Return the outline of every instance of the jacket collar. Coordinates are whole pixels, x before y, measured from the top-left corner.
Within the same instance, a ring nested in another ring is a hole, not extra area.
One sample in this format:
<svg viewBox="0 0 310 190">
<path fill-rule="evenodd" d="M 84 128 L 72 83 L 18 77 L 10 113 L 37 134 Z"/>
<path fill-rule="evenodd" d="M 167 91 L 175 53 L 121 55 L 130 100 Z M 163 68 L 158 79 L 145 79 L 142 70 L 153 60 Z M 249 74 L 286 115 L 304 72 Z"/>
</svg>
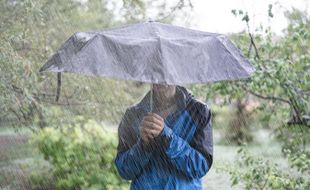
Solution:
<svg viewBox="0 0 310 190">
<path fill-rule="evenodd" d="M 177 85 L 176 86 L 176 96 L 177 100 L 176 100 L 178 108 L 178 110 L 182 110 L 185 109 L 188 104 L 193 97 L 192 92 L 188 90 L 184 87 Z M 151 95 L 151 91 L 149 90 L 146 94 L 141 101 L 136 104 L 136 108 L 138 108 L 142 109 L 147 112 L 151 112 L 150 99 Z"/>
</svg>

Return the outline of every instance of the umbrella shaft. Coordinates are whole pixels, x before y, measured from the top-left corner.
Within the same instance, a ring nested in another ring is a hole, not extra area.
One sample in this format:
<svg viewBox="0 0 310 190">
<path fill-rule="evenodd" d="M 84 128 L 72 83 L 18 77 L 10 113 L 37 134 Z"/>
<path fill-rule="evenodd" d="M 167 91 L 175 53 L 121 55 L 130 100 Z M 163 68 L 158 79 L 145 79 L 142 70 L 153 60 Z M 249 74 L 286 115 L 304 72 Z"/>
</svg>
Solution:
<svg viewBox="0 0 310 190">
<path fill-rule="evenodd" d="M 153 110 L 153 91 L 152 86 L 151 84 L 150 91 L 150 109 L 152 113 Z"/>
</svg>

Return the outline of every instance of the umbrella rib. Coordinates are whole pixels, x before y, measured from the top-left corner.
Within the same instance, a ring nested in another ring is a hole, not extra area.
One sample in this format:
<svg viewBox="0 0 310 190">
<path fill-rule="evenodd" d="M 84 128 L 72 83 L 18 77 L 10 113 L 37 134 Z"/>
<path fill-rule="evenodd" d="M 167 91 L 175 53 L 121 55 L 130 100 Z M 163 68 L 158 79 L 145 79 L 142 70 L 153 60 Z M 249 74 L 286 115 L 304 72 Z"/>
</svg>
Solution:
<svg viewBox="0 0 310 190">
<path fill-rule="evenodd" d="M 244 63 L 244 61 L 241 62 L 239 61 L 238 60 L 236 57 L 227 47 L 221 40 L 216 37 L 215 37 L 217 41 L 221 42 L 220 43 L 231 56 L 232 54 L 232 56 L 236 61 L 240 63 Z M 243 64 L 239 64 L 241 67 L 245 72 L 246 73 L 247 73 L 249 72 L 245 69 Z M 249 74 L 249 75 L 255 71 L 253 70 L 252 68 Z M 222 37 L 227 38 L 226 36 L 222 35 L 220 36 L 224 36 Z M 242 57 L 242 54 L 241 55 Z"/>
</svg>

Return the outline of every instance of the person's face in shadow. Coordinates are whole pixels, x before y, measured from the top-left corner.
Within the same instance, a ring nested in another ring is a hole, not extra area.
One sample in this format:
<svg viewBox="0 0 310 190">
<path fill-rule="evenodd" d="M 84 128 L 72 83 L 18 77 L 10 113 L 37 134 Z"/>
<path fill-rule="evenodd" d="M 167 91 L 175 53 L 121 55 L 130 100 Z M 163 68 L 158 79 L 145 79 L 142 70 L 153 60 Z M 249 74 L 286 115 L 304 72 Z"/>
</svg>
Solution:
<svg viewBox="0 0 310 190">
<path fill-rule="evenodd" d="M 175 96 L 176 90 L 176 85 L 168 85 L 156 84 L 152 84 L 152 88 L 153 90 L 154 96 L 158 102 L 165 101 L 165 100 L 169 100 Z"/>
</svg>

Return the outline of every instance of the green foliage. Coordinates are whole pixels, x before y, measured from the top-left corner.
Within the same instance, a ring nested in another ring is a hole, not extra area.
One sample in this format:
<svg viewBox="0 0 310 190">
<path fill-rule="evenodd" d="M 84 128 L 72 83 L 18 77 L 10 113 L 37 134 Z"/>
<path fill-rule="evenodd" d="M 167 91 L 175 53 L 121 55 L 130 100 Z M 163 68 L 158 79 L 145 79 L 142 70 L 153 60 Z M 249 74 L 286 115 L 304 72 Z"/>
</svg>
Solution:
<svg viewBox="0 0 310 190">
<path fill-rule="evenodd" d="M 297 171 L 292 170 L 286 171 L 281 170 L 278 165 L 270 162 L 261 157 L 254 156 L 249 153 L 245 147 L 241 147 L 238 151 L 238 158 L 237 163 L 233 165 L 229 164 L 226 164 L 219 168 L 219 170 L 227 172 L 231 175 L 231 180 L 232 186 L 238 184 L 242 184 L 246 190 L 280 190 L 284 189 L 289 190 L 295 190 L 297 189 L 302 190 L 306 190 L 310 188 L 309 175 L 303 175 Z"/>
<path fill-rule="evenodd" d="M 35 123 L 35 118 L 39 118 L 40 122 L 44 120 L 43 109 L 45 108 L 43 104 L 47 101 L 45 96 L 49 97 L 53 96 L 52 84 L 46 84 L 52 82 L 45 77 L 38 75 L 38 69 L 47 59 L 55 49 L 59 47 L 59 44 L 67 38 L 72 33 L 78 29 L 83 29 L 85 19 L 79 14 L 81 6 L 78 2 L 73 0 L 61 1 L 50 1 L 44 0 L 34 1 L 30 0 L 18 1 L 11 1 L 5 0 L 0 2 L 0 6 L 1 18 L 0 22 L 1 26 L 0 39 L 1 46 L 0 53 L 0 91 L 1 95 L 0 102 L 0 118 L 7 118 L 10 120 L 17 120 L 17 123 L 22 126 L 34 124 L 43 126 L 43 123 Z M 91 22 L 93 27 L 105 27 L 110 25 L 113 21 L 107 18 L 107 22 Z M 111 13 L 104 12 L 108 18 Z M 105 16 L 98 13 L 96 17 Z M 50 88 L 42 89 L 45 85 Z M 79 26 L 75 25 L 79 22 Z"/>
<path fill-rule="evenodd" d="M 91 120 L 86 120 L 81 117 L 80 116 L 75 124 L 65 125 L 58 128 L 54 128 L 48 127 L 38 131 L 33 137 L 32 141 L 37 147 L 47 161 L 51 163 L 52 167 L 51 172 L 53 176 L 57 189 L 101 189 L 126 188 L 128 184 L 120 178 L 114 164 L 114 158 L 116 153 L 117 141 L 116 133 L 107 128 L 102 126 Z M 33 182 L 38 184 L 38 180 Z"/>
<path fill-rule="evenodd" d="M 106 0 L 91 0 L 87 1 L 65 0 L 22 0 L 18 1 L 2 0 L 0 4 L 0 77 L 0 120 L 13 121 L 18 126 L 36 126 L 45 127 L 49 121 L 53 119 L 49 109 L 55 105 L 61 107 L 65 113 L 72 115 L 84 115 L 98 121 L 105 120 L 117 124 L 126 107 L 133 103 L 141 96 L 144 89 L 135 83 L 94 77 L 64 74 L 62 78 L 62 83 L 59 102 L 55 102 L 56 90 L 56 77 L 55 73 L 40 75 L 38 70 L 69 36 L 78 31 L 85 31 L 108 28 L 146 20 L 146 10 L 164 6 L 166 8 L 157 10 L 155 16 L 166 15 L 170 10 L 166 2 L 133 0 L 128 1 Z M 170 16 L 167 20 L 172 21 L 174 16 Z M 151 6 L 151 2 L 157 4 Z"/>
<path fill-rule="evenodd" d="M 292 126 L 286 126 L 279 128 L 275 131 L 277 135 L 277 137 L 283 144 L 282 148 L 282 152 L 284 155 L 288 160 L 292 168 L 294 168 L 298 170 L 301 174 L 310 176 L 310 152 L 308 148 L 308 147 L 310 143 L 310 128 L 300 125 L 296 125 Z"/>
<path fill-rule="evenodd" d="M 28 178 L 30 182 L 31 186 L 31 189 L 37 190 L 35 189 L 40 189 L 43 187 L 49 189 L 55 189 L 54 179 L 53 176 L 50 171 L 51 170 L 50 167 L 44 165 L 39 161 L 28 166 L 31 167 L 31 172 L 29 177 Z M 34 165 L 37 168 L 33 168 Z"/>
<path fill-rule="evenodd" d="M 310 40 L 309 36 L 310 26 L 310 19 L 308 13 L 293 9 L 285 13 L 289 23 L 288 27 L 284 31 L 284 37 L 278 36 L 271 32 L 270 26 L 258 28 L 252 31 L 249 24 L 252 20 L 245 11 L 239 10 L 232 10 L 232 13 L 246 24 L 247 28 L 247 33 L 242 33 L 231 37 L 234 42 L 256 67 L 256 71 L 253 77 L 247 80 L 227 83 L 219 83 L 209 86 L 208 91 L 204 90 L 208 97 L 216 97 L 221 96 L 229 100 L 234 100 L 246 97 L 249 94 L 256 97 L 260 100 L 259 112 L 264 114 L 259 116 L 264 122 L 276 135 L 282 146 L 282 152 L 288 164 L 288 170 L 281 167 L 261 157 L 257 157 L 250 155 L 243 147 L 239 151 L 239 158 L 237 166 L 223 166 L 222 170 L 228 172 L 231 176 L 232 184 L 243 184 L 246 189 L 310 189 L 309 172 L 309 132 L 310 98 L 309 94 L 310 84 L 309 78 L 310 46 Z M 270 20 L 274 17 L 272 10 L 273 5 L 269 5 L 267 14 Z"/>
<path fill-rule="evenodd" d="M 244 97 L 249 94 L 265 101 L 259 101 L 265 110 L 272 109 L 276 107 L 276 111 L 284 109 L 286 113 L 291 113 L 285 121 L 281 118 L 283 122 L 294 124 L 298 123 L 309 126 L 310 104 L 310 96 L 309 92 L 310 86 L 309 75 L 310 49 L 310 19 L 308 13 L 294 9 L 291 11 L 287 11 L 286 16 L 290 25 L 284 31 L 285 37 L 278 36 L 271 32 L 270 26 L 257 28 L 253 30 L 248 26 L 251 20 L 245 11 L 239 10 L 232 10 L 232 13 L 246 24 L 247 28 L 247 32 L 243 32 L 239 34 L 230 36 L 236 45 L 249 60 L 256 67 L 256 71 L 251 79 L 238 81 L 211 84 L 207 86 L 203 85 L 193 88 L 202 94 L 204 93 L 203 97 L 213 98 L 220 97 L 229 102 Z M 273 18 L 272 9 L 272 5 L 269 5 L 268 10 L 269 19 Z"/>
</svg>

